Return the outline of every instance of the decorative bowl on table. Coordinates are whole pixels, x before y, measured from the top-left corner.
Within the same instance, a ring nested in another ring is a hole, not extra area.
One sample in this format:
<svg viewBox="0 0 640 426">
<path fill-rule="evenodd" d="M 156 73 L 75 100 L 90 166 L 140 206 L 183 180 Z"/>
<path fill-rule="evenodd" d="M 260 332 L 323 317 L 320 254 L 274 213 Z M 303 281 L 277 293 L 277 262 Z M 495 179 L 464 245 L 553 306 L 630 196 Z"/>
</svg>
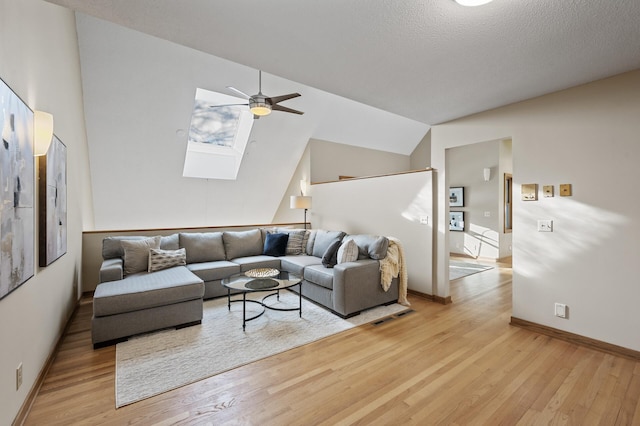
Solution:
<svg viewBox="0 0 640 426">
<path fill-rule="evenodd" d="M 278 269 L 272 268 L 257 268 L 244 272 L 245 276 L 252 278 L 272 278 L 277 276 L 281 273 Z"/>
</svg>

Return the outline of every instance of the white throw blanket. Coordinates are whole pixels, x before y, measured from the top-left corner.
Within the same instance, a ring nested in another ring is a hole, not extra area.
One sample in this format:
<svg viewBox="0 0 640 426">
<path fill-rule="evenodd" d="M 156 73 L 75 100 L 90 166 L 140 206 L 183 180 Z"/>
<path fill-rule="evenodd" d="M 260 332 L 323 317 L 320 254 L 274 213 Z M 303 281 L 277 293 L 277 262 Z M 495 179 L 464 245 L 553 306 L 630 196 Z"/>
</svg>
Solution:
<svg viewBox="0 0 640 426">
<path fill-rule="evenodd" d="M 407 299 L 407 290 L 408 286 L 407 281 L 407 273 L 404 252 L 403 248 L 399 240 L 393 237 L 389 237 L 389 245 L 386 257 L 380 260 L 381 284 L 384 290 L 387 291 L 390 287 L 393 278 L 398 277 L 399 292 L 398 303 L 399 303 L 405 306 L 411 306 Z"/>
</svg>

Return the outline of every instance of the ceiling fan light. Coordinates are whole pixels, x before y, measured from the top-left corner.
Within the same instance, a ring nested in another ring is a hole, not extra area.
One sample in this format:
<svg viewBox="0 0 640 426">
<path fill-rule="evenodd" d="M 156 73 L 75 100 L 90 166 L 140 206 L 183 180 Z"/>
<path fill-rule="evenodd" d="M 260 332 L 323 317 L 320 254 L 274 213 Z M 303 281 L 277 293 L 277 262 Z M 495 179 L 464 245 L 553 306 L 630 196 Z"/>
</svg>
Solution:
<svg viewBox="0 0 640 426">
<path fill-rule="evenodd" d="M 478 6 L 486 4 L 491 2 L 493 0 L 453 0 L 457 3 L 464 6 Z"/>
<path fill-rule="evenodd" d="M 265 116 L 270 114 L 272 110 L 270 105 L 266 103 L 260 102 L 252 102 L 250 106 L 250 110 L 254 115 L 259 116 Z"/>
</svg>

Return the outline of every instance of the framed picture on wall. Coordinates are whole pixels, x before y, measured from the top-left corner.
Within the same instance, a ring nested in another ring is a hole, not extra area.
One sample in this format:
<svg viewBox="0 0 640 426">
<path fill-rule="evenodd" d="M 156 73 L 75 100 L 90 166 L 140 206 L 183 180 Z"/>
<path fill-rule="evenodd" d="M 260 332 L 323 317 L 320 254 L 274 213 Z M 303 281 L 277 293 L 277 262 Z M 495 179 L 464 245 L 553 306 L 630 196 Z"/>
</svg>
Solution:
<svg viewBox="0 0 640 426">
<path fill-rule="evenodd" d="M 33 133 L 34 113 L 9 87 L 4 81 L 0 80 L 0 130 L 1 134 L 0 153 L 0 300 L 32 277 L 35 271 L 35 226 L 34 206 L 35 182 L 33 143 Z"/>
<path fill-rule="evenodd" d="M 451 187 L 449 190 L 449 207 L 464 207 L 464 187 Z"/>
<path fill-rule="evenodd" d="M 459 231 L 463 232 L 464 230 L 464 212 L 450 212 L 449 214 L 450 218 L 449 225 L 449 230 L 452 231 Z"/>
</svg>

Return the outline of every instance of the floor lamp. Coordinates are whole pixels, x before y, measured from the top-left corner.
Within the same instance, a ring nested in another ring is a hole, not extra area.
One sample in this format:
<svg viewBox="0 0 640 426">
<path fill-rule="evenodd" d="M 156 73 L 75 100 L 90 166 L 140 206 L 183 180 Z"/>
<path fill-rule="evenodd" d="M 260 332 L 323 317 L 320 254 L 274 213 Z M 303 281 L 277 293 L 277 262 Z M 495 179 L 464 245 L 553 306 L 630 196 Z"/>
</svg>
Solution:
<svg viewBox="0 0 640 426">
<path fill-rule="evenodd" d="M 290 196 L 290 209 L 304 209 L 304 229 L 307 229 L 307 210 L 311 208 L 311 196 Z"/>
</svg>

